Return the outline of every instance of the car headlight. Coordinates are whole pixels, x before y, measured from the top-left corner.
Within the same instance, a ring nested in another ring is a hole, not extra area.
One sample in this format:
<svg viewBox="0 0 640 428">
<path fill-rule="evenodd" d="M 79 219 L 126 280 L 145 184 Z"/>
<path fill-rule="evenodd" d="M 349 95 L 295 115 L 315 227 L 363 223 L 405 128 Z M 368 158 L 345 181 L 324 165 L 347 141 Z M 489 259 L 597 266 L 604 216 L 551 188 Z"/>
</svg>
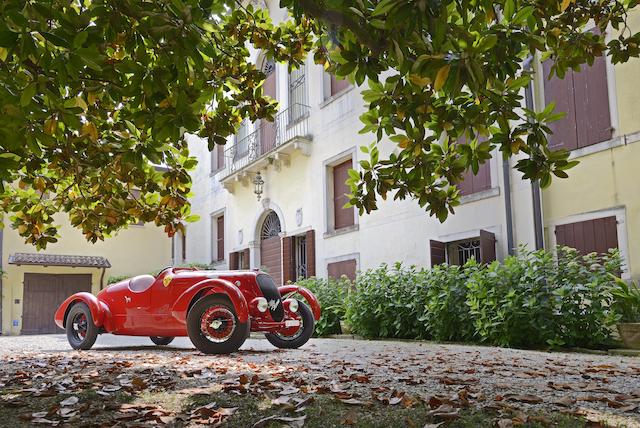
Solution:
<svg viewBox="0 0 640 428">
<path fill-rule="evenodd" d="M 267 298 L 261 297 L 259 298 L 257 298 L 256 306 L 258 310 L 258 311 L 263 312 L 263 313 L 267 311 L 268 307 L 268 303 L 266 299 Z"/>
<path fill-rule="evenodd" d="M 289 310 L 292 312 L 297 312 L 299 307 L 299 303 L 297 299 L 288 299 L 289 305 Z"/>
</svg>

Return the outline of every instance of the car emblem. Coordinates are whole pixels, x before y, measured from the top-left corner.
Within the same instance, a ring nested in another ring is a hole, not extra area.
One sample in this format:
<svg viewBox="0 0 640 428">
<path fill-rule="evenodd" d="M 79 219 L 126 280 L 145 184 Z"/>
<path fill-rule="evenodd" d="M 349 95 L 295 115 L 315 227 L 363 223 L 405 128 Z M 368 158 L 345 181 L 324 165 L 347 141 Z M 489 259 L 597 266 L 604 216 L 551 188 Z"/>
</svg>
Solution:
<svg viewBox="0 0 640 428">
<path fill-rule="evenodd" d="M 271 310 L 274 311 L 276 310 L 280 302 L 278 301 L 280 300 L 272 300 L 268 302 L 268 305 Z"/>
<path fill-rule="evenodd" d="M 127 296 L 125 296 L 124 299 L 125 299 L 125 303 L 129 303 L 131 302 L 131 298 Z"/>
<path fill-rule="evenodd" d="M 163 285 L 166 287 L 168 287 L 174 276 L 168 275 L 163 278 Z"/>
</svg>

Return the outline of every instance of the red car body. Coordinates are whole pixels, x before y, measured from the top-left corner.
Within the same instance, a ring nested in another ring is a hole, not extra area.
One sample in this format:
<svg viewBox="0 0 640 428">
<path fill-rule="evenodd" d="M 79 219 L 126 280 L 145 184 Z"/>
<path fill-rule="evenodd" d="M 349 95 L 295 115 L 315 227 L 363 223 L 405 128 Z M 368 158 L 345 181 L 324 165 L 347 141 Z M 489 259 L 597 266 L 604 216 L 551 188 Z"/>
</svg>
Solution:
<svg viewBox="0 0 640 428">
<path fill-rule="evenodd" d="M 294 285 L 287 285 L 276 288 L 271 278 L 262 271 L 213 271 L 190 268 L 166 268 L 155 277 L 143 276 L 118 282 L 99 292 L 97 296 L 86 292 L 74 294 L 65 300 L 55 313 L 55 323 L 62 328 L 66 327 L 67 314 L 74 304 L 81 302 L 88 306 L 93 323 L 101 333 L 109 333 L 117 335 L 169 337 L 187 336 L 187 314 L 196 301 L 210 295 L 226 296 L 233 306 L 239 323 L 250 322 L 250 330 L 254 332 L 279 333 L 286 335 L 295 331 L 298 327 L 299 314 L 290 310 L 291 299 L 286 298 L 296 293 L 304 297 L 316 321 L 320 318 L 320 305 L 316 297 L 306 288 Z M 264 310 L 264 298 L 268 301 L 268 310 Z M 262 312 L 258 304 L 262 299 Z"/>
</svg>

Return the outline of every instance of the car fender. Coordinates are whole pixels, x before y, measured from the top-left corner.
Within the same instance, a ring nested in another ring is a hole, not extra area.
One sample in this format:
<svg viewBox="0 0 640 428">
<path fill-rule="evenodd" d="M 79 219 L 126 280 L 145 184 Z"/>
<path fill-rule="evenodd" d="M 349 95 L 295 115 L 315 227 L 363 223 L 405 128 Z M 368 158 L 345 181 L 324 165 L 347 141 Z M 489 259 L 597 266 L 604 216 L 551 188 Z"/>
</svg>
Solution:
<svg viewBox="0 0 640 428">
<path fill-rule="evenodd" d="M 315 295 L 311 291 L 304 287 L 293 284 L 289 285 L 285 285 L 278 288 L 278 290 L 282 296 L 289 294 L 297 293 L 303 296 L 311 308 L 315 320 L 318 321 L 321 315 L 321 307 L 319 302 Z"/>
<path fill-rule="evenodd" d="M 102 327 L 105 316 L 105 312 L 108 312 L 108 309 L 104 303 L 98 301 L 97 297 L 90 293 L 86 292 L 79 292 L 67 298 L 59 307 L 56 311 L 54 316 L 54 320 L 57 326 L 64 329 L 65 328 L 66 316 L 70 307 L 77 303 L 81 302 L 85 303 L 88 307 L 92 316 L 94 324 L 98 327 Z"/>
<path fill-rule="evenodd" d="M 248 303 L 238 287 L 229 281 L 222 279 L 206 279 L 192 286 L 183 292 L 175 302 L 171 308 L 172 316 L 182 323 L 186 325 L 186 318 L 192 302 L 196 296 L 204 297 L 205 295 L 222 294 L 229 298 L 235 309 L 239 322 L 246 323 L 249 318 L 249 314 Z"/>
</svg>

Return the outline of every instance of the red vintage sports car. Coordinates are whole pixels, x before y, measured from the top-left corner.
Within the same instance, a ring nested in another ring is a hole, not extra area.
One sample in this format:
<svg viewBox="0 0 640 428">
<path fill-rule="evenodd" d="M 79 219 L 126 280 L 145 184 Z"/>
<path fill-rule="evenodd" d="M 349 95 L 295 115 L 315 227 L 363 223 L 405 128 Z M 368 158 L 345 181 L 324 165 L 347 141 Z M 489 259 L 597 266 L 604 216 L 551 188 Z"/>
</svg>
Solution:
<svg viewBox="0 0 640 428">
<path fill-rule="evenodd" d="M 109 333 L 118 335 L 147 336 L 157 345 L 168 345 L 176 336 L 189 336 L 194 345 L 205 354 L 230 353 L 236 351 L 244 342 L 251 331 L 264 333 L 269 342 L 280 348 L 297 348 L 306 343 L 313 333 L 315 321 L 320 318 L 320 306 L 316 297 L 306 288 L 295 285 L 276 286 L 272 278 L 259 270 L 249 271 L 216 271 L 169 267 L 163 270 L 156 276 L 142 275 L 114 284 L 103 290 L 97 296 L 84 292 L 75 294 L 65 300 L 55 313 L 55 323 L 66 330 L 69 343 L 75 349 L 91 349 L 99 333 Z M 308 304 L 295 299 L 294 295 L 301 295 Z"/>
</svg>

